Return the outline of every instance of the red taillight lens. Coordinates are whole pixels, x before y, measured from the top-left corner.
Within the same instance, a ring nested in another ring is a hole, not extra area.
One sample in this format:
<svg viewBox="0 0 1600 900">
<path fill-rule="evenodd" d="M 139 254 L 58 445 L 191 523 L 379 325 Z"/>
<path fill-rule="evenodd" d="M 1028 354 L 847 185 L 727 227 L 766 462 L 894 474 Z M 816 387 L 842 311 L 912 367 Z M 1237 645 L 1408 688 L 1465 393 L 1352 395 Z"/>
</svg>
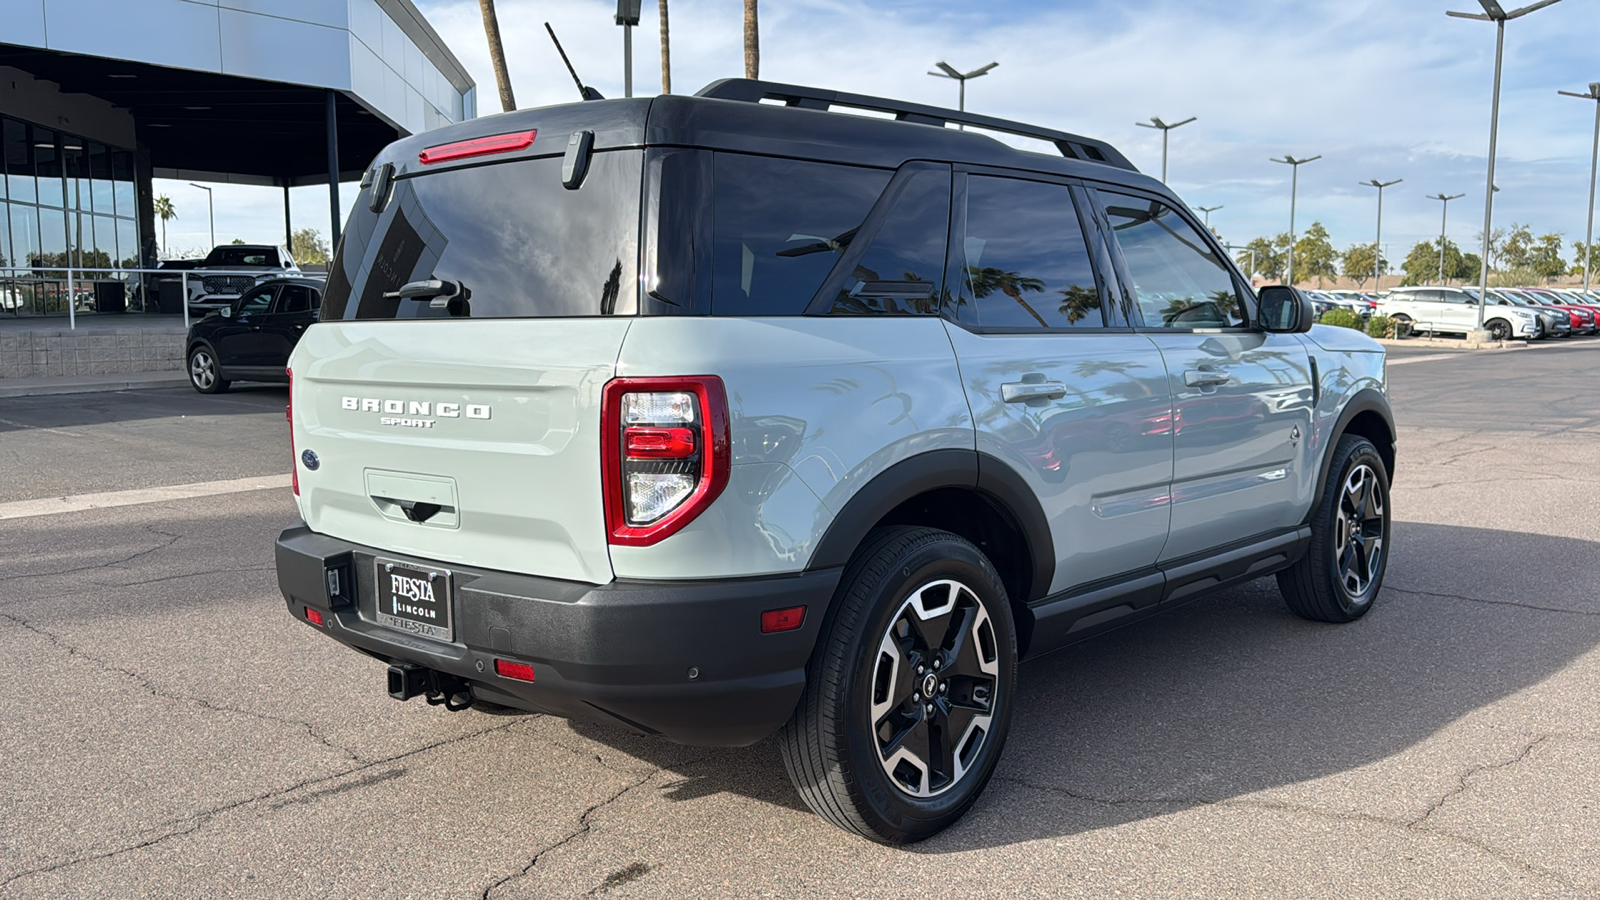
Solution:
<svg viewBox="0 0 1600 900">
<path fill-rule="evenodd" d="M 321 612 L 306 606 L 304 610 L 306 619 L 312 624 L 319 626 L 324 626 L 324 618 Z"/>
<path fill-rule="evenodd" d="M 524 149 L 535 141 L 536 130 L 530 130 L 484 137 L 429 147 L 420 152 L 418 158 L 421 164 L 432 164 L 450 160 L 474 157 Z"/>
<path fill-rule="evenodd" d="M 602 463 L 609 542 L 616 545 L 643 546 L 654 544 L 677 532 L 714 501 L 728 482 L 730 447 L 726 393 L 722 381 L 713 375 L 688 377 L 616 379 L 605 385 L 602 408 Z"/>
<path fill-rule="evenodd" d="M 633 426 L 625 429 L 624 436 L 627 459 L 686 459 L 693 456 L 696 449 L 695 434 L 692 429 L 683 427 L 673 428 L 654 428 Z"/>
<path fill-rule="evenodd" d="M 293 432 L 294 426 L 292 413 L 293 391 L 293 376 L 292 369 L 286 369 L 289 383 L 289 397 L 285 415 L 289 430 L 289 437 L 291 445 L 291 469 L 293 494 L 299 497 L 300 491 L 298 480 L 299 459 L 296 451 Z"/>
<path fill-rule="evenodd" d="M 535 675 L 532 666 L 524 663 L 519 663 L 501 659 L 495 659 L 495 673 L 502 677 L 531 683 L 535 681 Z"/>
<path fill-rule="evenodd" d="M 785 632 L 799 629 L 803 623 L 806 607 L 801 605 L 796 607 L 770 610 L 761 613 L 761 631 L 765 634 Z"/>
</svg>

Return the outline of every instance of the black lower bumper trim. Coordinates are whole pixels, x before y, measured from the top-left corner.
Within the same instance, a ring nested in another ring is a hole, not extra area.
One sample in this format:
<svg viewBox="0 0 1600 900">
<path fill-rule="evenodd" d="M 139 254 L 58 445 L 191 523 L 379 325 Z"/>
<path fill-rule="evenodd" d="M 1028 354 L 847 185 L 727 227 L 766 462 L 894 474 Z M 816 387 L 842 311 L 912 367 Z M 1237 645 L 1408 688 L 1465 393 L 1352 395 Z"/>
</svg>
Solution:
<svg viewBox="0 0 1600 900">
<path fill-rule="evenodd" d="M 480 700 L 582 720 L 607 722 L 697 746 L 738 746 L 752 743 L 775 731 L 789 718 L 803 689 L 807 664 L 842 570 L 834 569 L 747 579 L 683 582 L 619 582 L 597 585 L 451 566 L 457 577 L 453 642 L 429 640 L 380 625 L 375 621 L 373 557 L 396 555 L 318 534 L 303 526 L 284 530 L 275 547 L 279 585 L 292 615 L 303 620 L 306 606 L 323 613 L 324 634 L 390 664 L 420 666 L 465 679 Z M 767 609 L 806 606 L 803 627 L 783 634 L 761 634 L 760 615 Z M 496 658 L 531 664 L 536 679 L 531 683 L 497 676 Z M 355 585 L 329 597 L 327 570 L 337 568 Z"/>
</svg>

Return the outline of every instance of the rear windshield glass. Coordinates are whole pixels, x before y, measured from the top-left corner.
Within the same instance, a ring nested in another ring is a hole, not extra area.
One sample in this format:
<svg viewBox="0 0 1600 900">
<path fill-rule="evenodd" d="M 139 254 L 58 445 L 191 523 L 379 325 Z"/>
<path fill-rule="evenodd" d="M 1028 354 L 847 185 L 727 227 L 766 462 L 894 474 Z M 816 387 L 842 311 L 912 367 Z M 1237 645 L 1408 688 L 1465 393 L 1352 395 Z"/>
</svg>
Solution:
<svg viewBox="0 0 1600 900">
<path fill-rule="evenodd" d="M 366 191 L 358 198 L 331 269 L 322 312 L 322 320 L 358 319 L 579 317 L 634 314 L 637 307 L 637 251 L 642 151 L 596 152 L 581 188 L 569 191 L 561 182 L 561 158 L 533 159 L 446 170 L 397 179 L 381 212 L 372 212 Z M 464 303 L 387 297 L 407 283 L 432 279 L 456 282 L 469 293 Z"/>
<path fill-rule="evenodd" d="M 219 248 L 212 251 L 206 259 L 206 266 L 278 266 L 277 251 L 267 249 Z"/>
</svg>

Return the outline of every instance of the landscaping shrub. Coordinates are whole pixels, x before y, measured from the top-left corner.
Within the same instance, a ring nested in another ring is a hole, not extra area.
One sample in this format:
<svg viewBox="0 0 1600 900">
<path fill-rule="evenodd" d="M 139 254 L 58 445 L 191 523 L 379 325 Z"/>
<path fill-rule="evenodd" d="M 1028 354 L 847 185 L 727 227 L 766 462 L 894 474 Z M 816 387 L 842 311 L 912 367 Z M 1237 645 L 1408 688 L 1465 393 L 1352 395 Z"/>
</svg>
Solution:
<svg viewBox="0 0 1600 900">
<path fill-rule="evenodd" d="M 1363 326 L 1360 316 L 1350 310 L 1341 308 L 1327 310 L 1322 316 L 1320 322 L 1326 325 L 1349 328 L 1357 330 L 1361 330 Z"/>
<path fill-rule="evenodd" d="M 1396 338 L 1396 323 L 1389 316 L 1372 316 L 1366 326 L 1366 333 L 1370 336 L 1376 338 Z"/>
</svg>

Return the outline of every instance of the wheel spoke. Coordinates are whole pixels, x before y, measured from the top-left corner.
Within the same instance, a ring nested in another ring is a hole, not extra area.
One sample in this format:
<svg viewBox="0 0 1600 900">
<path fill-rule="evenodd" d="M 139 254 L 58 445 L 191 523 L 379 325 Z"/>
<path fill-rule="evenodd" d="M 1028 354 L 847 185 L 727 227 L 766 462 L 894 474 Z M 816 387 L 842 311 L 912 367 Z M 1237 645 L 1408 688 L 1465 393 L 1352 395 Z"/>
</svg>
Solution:
<svg viewBox="0 0 1600 900">
<path fill-rule="evenodd" d="M 928 720 L 920 714 L 910 726 L 900 731 L 881 747 L 880 753 L 886 770 L 892 779 L 913 793 L 922 796 L 928 795 L 932 789 L 933 773 L 930 768 L 930 740 Z M 915 775 L 915 779 L 907 777 L 909 773 Z"/>
</svg>

